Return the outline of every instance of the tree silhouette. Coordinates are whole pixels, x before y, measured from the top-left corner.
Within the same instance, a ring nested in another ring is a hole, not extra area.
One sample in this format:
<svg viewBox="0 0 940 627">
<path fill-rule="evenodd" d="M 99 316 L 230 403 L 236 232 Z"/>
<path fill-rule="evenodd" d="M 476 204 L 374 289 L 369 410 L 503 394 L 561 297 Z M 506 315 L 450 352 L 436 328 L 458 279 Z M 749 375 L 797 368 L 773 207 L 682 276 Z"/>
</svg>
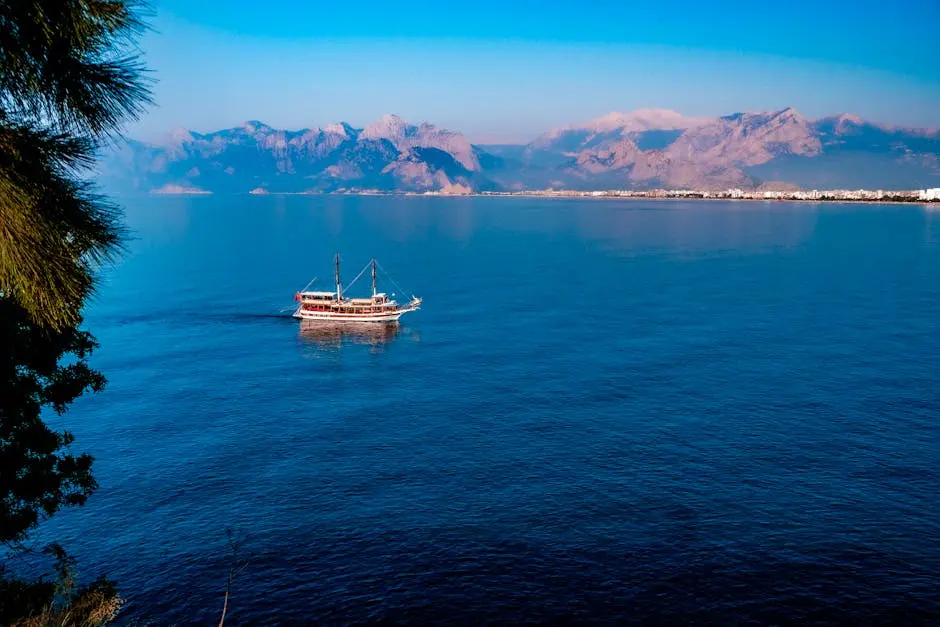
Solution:
<svg viewBox="0 0 940 627">
<path fill-rule="evenodd" d="M 133 42 L 144 27 L 134 6 L 122 0 L 1 0 L 0 5 L 0 293 L 16 300 L 41 325 L 57 328 L 77 323 L 83 301 L 93 289 L 93 267 L 116 252 L 121 236 L 117 210 L 80 177 L 93 163 L 96 149 L 119 131 L 122 123 L 139 115 L 150 96 Z"/>
<path fill-rule="evenodd" d="M 142 31 L 141 6 L 124 0 L 0 0 L 0 542 L 15 550 L 35 526 L 63 506 L 82 505 L 96 486 L 91 473 L 92 457 L 70 452 L 71 433 L 52 430 L 41 418 L 46 407 L 62 414 L 79 395 L 104 388 L 104 377 L 89 367 L 86 359 L 96 345 L 91 335 L 80 329 L 82 307 L 93 290 L 95 268 L 120 250 L 122 234 L 118 210 L 86 180 L 98 149 L 118 136 L 122 123 L 137 117 L 150 99 L 148 84 L 133 42 Z M 100 624 L 112 618 L 120 602 L 108 581 L 85 587 L 73 585 L 74 562 L 56 544 L 58 583 L 19 581 L 0 561 L 0 624 Z"/>
<path fill-rule="evenodd" d="M 73 439 L 69 432 L 54 432 L 40 418 L 44 406 L 62 414 L 73 400 L 88 390 L 97 391 L 104 387 L 103 375 L 89 368 L 85 360 L 96 345 L 88 333 L 68 327 L 60 331 L 51 331 L 32 324 L 25 310 L 10 299 L 0 299 L 0 343 L 4 348 L 0 355 L 0 419 L 0 542 L 9 543 L 24 540 L 28 532 L 38 524 L 43 516 L 51 516 L 63 505 L 81 505 L 96 486 L 91 474 L 91 457 L 87 455 L 74 456 L 67 451 Z"/>
</svg>

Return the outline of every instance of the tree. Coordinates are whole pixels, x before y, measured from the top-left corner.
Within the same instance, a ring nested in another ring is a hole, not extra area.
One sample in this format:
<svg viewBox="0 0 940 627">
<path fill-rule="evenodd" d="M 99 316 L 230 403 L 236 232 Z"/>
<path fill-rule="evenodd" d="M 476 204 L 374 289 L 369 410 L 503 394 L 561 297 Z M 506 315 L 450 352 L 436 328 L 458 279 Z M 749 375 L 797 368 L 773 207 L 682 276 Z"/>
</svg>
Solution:
<svg viewBox="0 0 940 627">
<path fill-rule="evenodd" d="M 118 211 L 85 179 L 97 150 L 117 136 L 123 123 L 138 116 L 150 99 L 149 87 L 133 43 L 143 29 L 140 6 L 128 0 L 0 0 L 0 542 L 14 549 L 41 520 L 64 506 L 83 504 L 96 486 L 91 471 L 92 457 L 70 452 L 71 433 L 52 430 L 41 418 L 45 407 L 61 414 L 82 393 L 102 390 L 105 377 L 88 367 L 87 358 L 96 345 L 91 335 L 80 329 L 82 307 L 94 288 L 94 269 L 119 251 L 122 234 Z M 58 584 L 17 580 L 0 562 L 0 624 L 101 624 L 112 617 L 118 601 L 112 585 L 100 581 L 87 588 L 73 585 L 74 562 L 56 545 Z"/>
<path fill-rule="evenodd" d="M 115 253 L 122 235 L 116 210 L 78 176 L 93 164 L 96 148 L 119 131 L 122 122 L 138 117 L 150 94 L 132 43 L 144 27 L 134 6 L 123 0 L 0 0 L 0 294 L 16 299 L 38 324 L 58 328 L 76 324 L 82 304 L 92 290 L 94 265 Z"/>
<path fill-rule="evenodd" d="M 86 359 L 96 345 L 89 334 L 69 326 L 56 332 L 34 325 L 24 309 L 11 299 L 3 298 L 0 303 L 0 390 L 0 483 L 0 543 L 22 542 L 44 516 L 52 516 L 62 505 L 82 505 L 96 486 L 91 471 L 91 457 L 87 455 L 74 456 L 67 451 L 74 438 L 69 432 L 54 432 L 42 421 L 41 412 L 46 406 L 62 414 L 71 402 L 87 391 L 99 391 L 105 384 L 103 375 L 89 368 Z"/>
</svg>

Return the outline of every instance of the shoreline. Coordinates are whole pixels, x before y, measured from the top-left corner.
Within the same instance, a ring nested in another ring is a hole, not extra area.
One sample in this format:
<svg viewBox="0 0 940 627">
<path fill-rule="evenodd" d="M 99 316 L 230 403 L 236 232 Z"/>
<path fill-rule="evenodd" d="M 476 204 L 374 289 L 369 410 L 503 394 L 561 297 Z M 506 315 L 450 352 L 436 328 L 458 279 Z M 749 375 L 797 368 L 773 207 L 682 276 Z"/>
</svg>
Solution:
<svg viewBox="0 0 940 627">
<path fill-rule="evenodd" d="M 563 199 L 649 201 L 707 201 L 781 203 L 808 203 L 812 204 L 831 203 L 858 204 L 904 204 L 940 205 L 940 199 L 924 200 L 916 197 L 900 198 L 894 195 L 889 197 L 851 198 L 828 197 L 810 198 L 791 197 L 787 196 L 763 198 L 759 197 L 733 197 L 722 195 L 710 195 L 714 192 L 697 192 L 693 195 L 654 195 L 622 194 L 603 192 L 578 192 L 564 193 L 516 192 L 508 193 L 480 192 L 465 194 L 402 192 L 345 191 L 341 192 L 308 192 L 272 192 L 258 193 L 244 192 L 221 195 L 228 196 L 358 196 L 417 198 L 446 198 L 450 199 L 469 198 L 520 198 Z M 181 192 L 150 192 L 145 195 L 163 197 L 199 197 L 220 195 L 212 192 L 179 191 Z"/>
<path fill-rule="evenodd" d="M 635 201 L 684 201 L 762 203 L 795 203 L 818 204 L 826 203 L 847 204 L 887 204 L 910 205 L 914 204 L 933 205 L 940 205 L 940 201 L 882 199 L 840 199 L 830 198 L 822 199 L 774 198 L 770 199 L 758 198 L 686 197 L 656 197 L 622 196 L 607 195 L 601 196 L 517 194 L 509 195 L 473 194 L 478 197 L 512 197 L 558 199 L 612 200 Z"/>
</svg>

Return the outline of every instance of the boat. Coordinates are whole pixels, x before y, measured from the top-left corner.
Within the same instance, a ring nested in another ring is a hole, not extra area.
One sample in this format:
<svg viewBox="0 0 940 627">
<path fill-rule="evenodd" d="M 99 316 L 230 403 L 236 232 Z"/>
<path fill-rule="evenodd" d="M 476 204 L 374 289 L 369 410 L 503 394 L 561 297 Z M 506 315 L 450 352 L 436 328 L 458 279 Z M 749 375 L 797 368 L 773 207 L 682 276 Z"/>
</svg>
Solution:
<svg viewBox="0 0 940 627">
<path fill-rule="evenodd" d="M 340 271 L 340 257 L 337 253 L 334 260 L 335 268 L 335 291 L 310 291 L 306 290 L 317 280 L 312 280 L 305 288 L 295 294 L 295 299 L 299 304 L 293 316 L 305 321 L 372 323 L 396 323 L 403 314 L 419 309 L 423 299 L 413 296 L 406 304 L 400 304 L 386 293 L 377 291 L 377 271 L 380 267 L 374 257 L 346 289 L 351 288 L 367 269 L 371 269 L 372 289 L 371 297 L 363 298 L 349 298 L 345 297 Z"/>
</svg>

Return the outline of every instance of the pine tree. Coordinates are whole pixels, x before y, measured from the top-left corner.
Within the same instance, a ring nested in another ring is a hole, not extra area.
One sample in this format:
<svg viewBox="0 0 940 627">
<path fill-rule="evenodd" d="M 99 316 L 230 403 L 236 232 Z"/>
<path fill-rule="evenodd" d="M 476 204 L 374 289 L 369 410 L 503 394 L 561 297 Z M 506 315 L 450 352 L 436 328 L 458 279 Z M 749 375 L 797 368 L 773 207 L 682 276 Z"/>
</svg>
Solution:
<svg viewBox="0 0 940 627">
<path fill-rule="evenodd" d="M 15 299 L 39 325 L 56 328 L 75 324 L 82 305 L 92 290 L 94 266 L 113 255 L 119 249 L 121 234 L 117 209 L 82 178 L 94 161 L 95 151 L 117 133 L 124 122 L 137 117 L 150 98 L 141 63 L 132 44 L 144 27 L 134 6 L 122 0 L 0 0 L 0 294 Z"/>
<path fill-rule="evenodd" d="M 63 506 L 82 505 L 96 486 L 91 471 L 91 456 L 70 453 L 71 433 L 54 431 L 41 419 L 44 407 L 62 413 L 82 393 L 103 389 L 104 377 L 87 366 L 87 358 L 96 343 L 88 333 L 79 329 L 82 307 L 93 291 L 96 266 L 120 251 L 122 232 L 118 210 L 87 181 L 96 152 L 119 134 L 122 124 L 137 117 L 150 99 L 147 79 L 133 43 L 143 29 L 140 7 L 123 0 L 0 0 L 0 542 L 15 550 L 37 524 Z M 75 586 L 73 562 L 57 544 L 50 549 L 57 561 L 58 583 L 18 580 L 0 560 L 0 624 L 101 624 L 111 619 L 121 603 L 109 581 L 99 581 L 89 586 Z"/>
</svg>

